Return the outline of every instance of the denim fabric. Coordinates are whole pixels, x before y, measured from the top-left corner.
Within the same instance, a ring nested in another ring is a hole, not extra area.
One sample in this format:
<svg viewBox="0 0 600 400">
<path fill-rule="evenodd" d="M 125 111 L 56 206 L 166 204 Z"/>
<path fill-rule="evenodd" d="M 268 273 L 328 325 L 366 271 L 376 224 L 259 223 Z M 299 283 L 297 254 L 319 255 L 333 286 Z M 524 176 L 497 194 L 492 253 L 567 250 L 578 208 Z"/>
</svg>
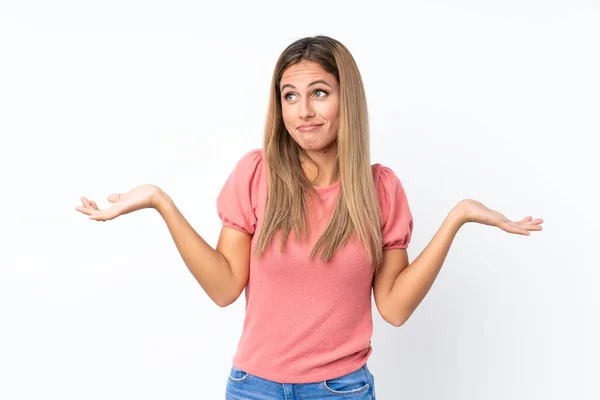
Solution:
<svg viewBox="0 0 600 400">
<path fill-rule="evenodd" d="M 375 400 L 374 378 L 366 364 L 356 371 L 343 376 L 319 382 L 295 384 L 280 383 L 257 377 L 232 366 L 228 379 L 226 391 L 226 400 L 324 400 L 328 399 L 367 400 Z"/>
</svg>

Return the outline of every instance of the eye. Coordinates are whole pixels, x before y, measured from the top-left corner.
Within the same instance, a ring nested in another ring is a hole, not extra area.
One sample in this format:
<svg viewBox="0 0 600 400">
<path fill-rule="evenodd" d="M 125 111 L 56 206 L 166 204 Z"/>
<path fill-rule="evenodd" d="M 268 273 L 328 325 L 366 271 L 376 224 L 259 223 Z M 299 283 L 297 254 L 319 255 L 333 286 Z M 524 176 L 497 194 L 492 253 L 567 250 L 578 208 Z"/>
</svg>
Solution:
<svg viewBox="0 0 600 400">
<path fill-rule="evenodd" d="M 327 93 L 326 91 L 321 89 L 318 89 L 313 93 L 318 94 L 316 93 L 321 93 L 322 95 L 316 97 L 322 98 L 327 96 L 328 95 L 328 91 Z"/>
<path fill-rule="evenodd" d="M 295 96 L 295 94 L 291 92 L 284 94 L 283 96 L 285 100 L 290 101 L 295 100 L 289 97 L 291 96 Z"/>
</svg>

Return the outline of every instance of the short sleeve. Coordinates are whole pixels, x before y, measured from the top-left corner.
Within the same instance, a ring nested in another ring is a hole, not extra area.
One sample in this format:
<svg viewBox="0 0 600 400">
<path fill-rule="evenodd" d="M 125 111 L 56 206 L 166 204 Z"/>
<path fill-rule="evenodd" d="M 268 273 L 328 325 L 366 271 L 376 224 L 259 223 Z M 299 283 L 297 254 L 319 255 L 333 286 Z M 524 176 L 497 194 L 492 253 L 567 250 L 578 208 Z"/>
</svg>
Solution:
<svg viewBox="0 0 600 400">
<path fill-rule="evenodd" d="M 218 196 L 217 201 L 217 207 L 218 215 L 224 227 L 229 227 L 250 234 L 254 234 L 257 221 L 255 204 L 253 202 L 253 193 L 257 184 L 257 173 L 259 165 L 262 160 L 262 150 L 253 150 L 246 154 L 240 159 L 227 179 Z"/>
<path fill-rule="evenodd" d="M 376 179 L 376 184 L 382 217 L 382 231 L 383 241 L 382 245 L 384 250 L 400 248 L 407 248 L 412 236 L 413 224 L 413 220 L 405 191 L 399 179 L 391 169 L 377 164 Z"/>
</svg>

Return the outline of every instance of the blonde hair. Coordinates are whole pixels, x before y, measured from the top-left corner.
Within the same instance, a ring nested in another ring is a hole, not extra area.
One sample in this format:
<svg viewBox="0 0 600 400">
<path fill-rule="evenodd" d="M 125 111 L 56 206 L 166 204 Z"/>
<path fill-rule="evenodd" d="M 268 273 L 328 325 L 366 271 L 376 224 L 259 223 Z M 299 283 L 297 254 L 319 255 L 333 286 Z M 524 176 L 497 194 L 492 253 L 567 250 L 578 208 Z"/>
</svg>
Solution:
<svg viewBox="0 0 600 400">
<path fill-rule="evenodd" d="M 279 57 L 273 73 L 264 137 L 264 156 L 267 164 L 268 190 L 264 220 L 255 244 L 255 252 L 259 257 L 270 244 L 277 231 L 281 231 L 281 249 L 283 249 L 292 229 L 297 239 L 304 238 L 307 232 L 306 210 L 310 200 L 308 194 L 315 191 L 305 174 L 301 164 L 301 156 L 309 157 L 287 132 L 282 118 L 280 83 L 283 73 L 288 67 L 301 61 L 317 62 L 323 69 L 336 77 L 340 88 L 339 116 L 337 142 L 338 151 L 336 168 L 341 180 L 341 189 L 329 224 L 311 251 L 310 257 L 314 258 L 320 251 L 323 262 L 329 262 L 336 251 L 345 245 L 354 233 L 364 245 L 367 258 L 378 267 L 383 257 L 381 225 L 378 200 L 374 185 L 371 166 L 368 118 L 366 98 L 361 76 L 355 61 L 348 49 L 337 40 L 324 36 L 302 38 L 288 46 Z"/>
</svg>

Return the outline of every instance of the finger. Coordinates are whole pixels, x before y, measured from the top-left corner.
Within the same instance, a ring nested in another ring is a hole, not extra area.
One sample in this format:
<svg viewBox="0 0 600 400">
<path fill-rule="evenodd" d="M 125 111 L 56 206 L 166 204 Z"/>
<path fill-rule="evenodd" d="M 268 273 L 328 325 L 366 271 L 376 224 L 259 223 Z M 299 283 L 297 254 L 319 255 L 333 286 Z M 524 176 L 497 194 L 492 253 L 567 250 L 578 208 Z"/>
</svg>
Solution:
<svg viewBox="0 0 600 400">
<path fill-rule="evenodd" d="M 92 200 L 91 199 L 90 203 L 92 207 L 96 210 L 99 210 L 99 208 L 97 204 Z"/>
<path fill-rule="evenodd" d="M 527 222 L 531 220 L 532 218 L 532 216 L 528 216 L 523 219 L 517 222 L 520 223 Z"/>
<path fill-rule="evenodd" d="M 519 222 L 521 223 L 525 223 L 529 224 L 536 225 L 540 224 L 544 222 L 543 219 L 537 218 L 538 219 L 534 219 L 527 221 L 529 220 L 523 220 Z"/>
<path fill-rule="evenodd" d="M 533 221 L 523 225 L 525 227 L 528 229 L 542 230 L 541 222 Z"/>
<path fill-rule="evenodd" d="M 530 224 L 525 224 L 525 225 L 520 226 L 521 230 L 532 231 L 541 231 L 542 229 L 542 227 L 538 225 Z"/>
<path fill-rule="evenodd" d="M 85 197 L 81 197 L 82 204 L 86 207 L 91 207 L 89 200 Z"/>
<path fill-rule="evenodd" d="M 90 209 L 82 206 L 77 206 L 75 209 L 80 212 L 84 214 L 89 215 L 94 211 Z"/>
<path fill-rule="evenodd" d="M 507 232 L 515 234 L 520 234 L 524 231 L 519 224 L 510 221 L 505 223 L 504 223 L 499 226 L 501 229 Z"/>
<path fill-rule="evenodd" d="M 522 235 L 529 236 L 530 234 L 529 230 L 524 226 L 515 226 L 514 229 L 514 233 Z"/>
</svg>

